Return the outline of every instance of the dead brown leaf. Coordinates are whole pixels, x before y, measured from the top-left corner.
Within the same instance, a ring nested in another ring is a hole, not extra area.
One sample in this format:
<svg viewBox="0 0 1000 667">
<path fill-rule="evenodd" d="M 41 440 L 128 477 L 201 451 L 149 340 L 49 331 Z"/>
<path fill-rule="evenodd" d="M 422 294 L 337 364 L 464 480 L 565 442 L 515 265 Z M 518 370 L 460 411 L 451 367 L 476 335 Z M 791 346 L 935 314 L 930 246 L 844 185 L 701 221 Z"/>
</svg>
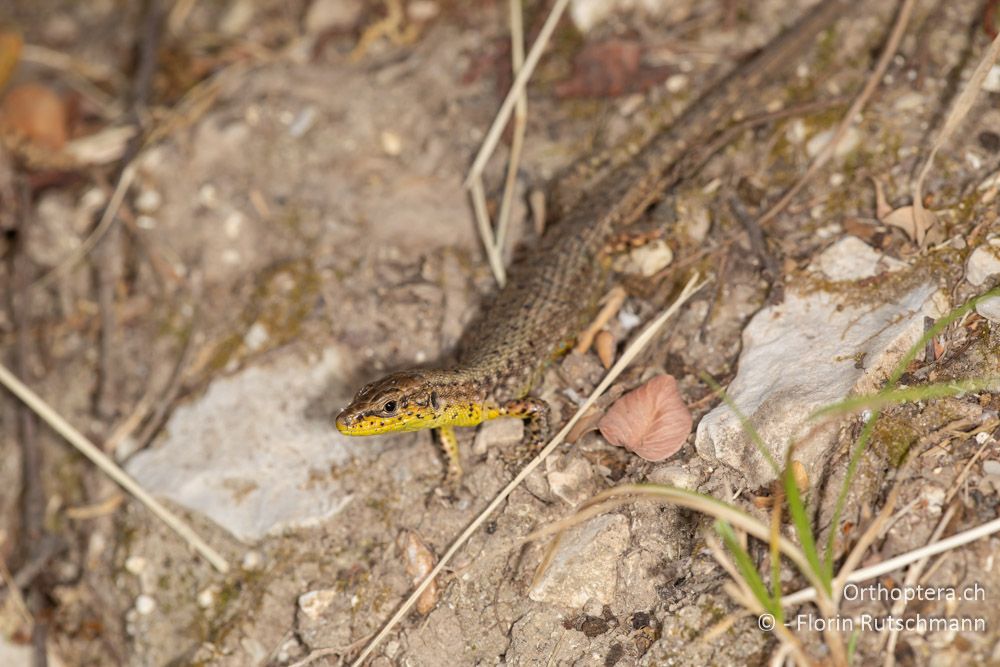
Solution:
<svg viewBox="0 0 1000 667">
<path fill-rule="evenodd" d="M 599 429 L 609 443 L 626 448 L 648 461 L 661 461 L 676 453 L 684 443 L 691 430 L 692 417 L 677 388 L 676 380 L 671 375 L 660 375 L 653 378 L 640 387 L 625 395 L 612 406 L 599 423 Z"/>
</svg>

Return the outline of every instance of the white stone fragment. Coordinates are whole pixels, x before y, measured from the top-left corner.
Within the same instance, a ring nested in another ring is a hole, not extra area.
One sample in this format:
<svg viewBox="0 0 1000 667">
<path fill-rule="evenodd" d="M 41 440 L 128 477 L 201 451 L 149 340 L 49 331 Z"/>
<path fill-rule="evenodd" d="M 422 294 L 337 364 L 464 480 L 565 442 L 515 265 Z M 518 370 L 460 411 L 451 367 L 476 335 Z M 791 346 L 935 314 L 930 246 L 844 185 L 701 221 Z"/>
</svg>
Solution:
<svg viewBox="0 0 1000 667">
<path fill-rule="evenodd" d="M 484 455 L 491 449 L 504 449 L 517 446 L 523 438 L 523 421 L 519 419 L 509 418 L 484 421 L 478 428 L 473 443 L 473 453 L 480 456 Z"/>
<path fill-rule="evenodd" d="M 149 214 L 153 213 L 159 209 L 162 203 L 162 197 L 158 191 L 154 189 L 143 189 L 136 198 L 135 203 L 136 207 L 139 212 Z"/>
<path fill-rule="evenodd" d="M 555 495 L 571 506 L 575 506 L 594 495 L 591 482 L 593 478 L 593 472 L 589 463 L 582 458 L 574 458 L 569 460 L 563 470 L 552 470 L 547 473 L 547 478 L 550 490 Z"/>
<path fill-rule="evenodd" d="M 783 460 L 787 444 L 813 427 L 809 416 L 820 408 L 841 400 L 853 393 L 866 393 L 878 389 L 895 363 L 923 333 L 925 316 L 938 317 L 947 309 L 947 300 L 931 280 L 882 299 L 862 300 L 859 293 L 849 289 L 830 292 L 790 289 L 783 303 L 760 310 L 745 329 L 737 374 L 727 391 L 743 415 L 747 415 L 776 460 Z M 699 453 L 743 472 L 751 486 L 760 486 L 774 477 L 771 467 L 750 440 L 735 414 L 723 404 L 704 417 L 697 428 L 696 447 Z M 842 280 L 867 278 L 882 259 L 847 239 L 827 250 L 832 256 L 819 258 L 814 265 Z M 817 478 L 813 465 L 820 460 L 835 436 L 834 426 L 815 432 L 796 449 L 796 458 L 805 465 L 810 478 Z M 843 254 L 851 254 L 856 260 L 853 265 L 843 262 Z"/>
<path fill-rule="evenodd" d="M 264 557 L 258 550 L 248 550 L 244 555 L 241 561 L 241 568 L 245 571 L 251 572 L 261 570 L 264 563 Z"/>
<path fill-rule="evenodd" d="M 260 322 L 254 322 L 247 331 L 244 336 L 244 343 L 250 351 L 258 351 L 264 348 L 270 338 L 268 331 L 266 326 Z"/>
<path fill-rule="evenodd" d="M 1000 461 L 991 459 L 983 462 L 983 472 L 990 475 L 1000 475 Z"/>
<path fill-rule="evenodd" d="M 1000 274 L 1000 249 L 989 245 L 977 247 L 968 257 L 966 271 L 966 280 L 973 286 L 983 286 L 992 277 Z"/>
<path fill-rule="evenodd" d="M 150 615 L 156 608 L 156 602 L 150 595 L 140 594 L 135 601 L 135 611 L 141 615 Z"/>
<path fill-rule="evenodd" d="M 147 561 L 144 557 L 138 556 L 129 556 L 125 562 L 125 570 L 131 574 L 136 575 L 141 574 L 145 569 L 147 565 Z"/>
<path fill-rule="evenodd" d="M 665 240 L 659 239 L 636 248 L 629 252 L 625 259 L 623 268 L 626 272 L 638 274 L 644 277 L 651 277 L 670 264 L 673 259 L 673 251 Z"/>
<path fill-rule="evenodd" d="M 810 267 L 814 271 L 820 271 L 831 281 L 846 281 L 870 278 L 885 271 L 895 271 L 907 267 L 905 263 L 878 252 L 855 236 L 847 236 L 833 245 L 821 254 Z"/>
<path fill-rule="evenodd" d="M 982 85 L 982 89 L 989 92 L 1000 92 L 1000 65 L 993 65 L 985 78 Z"/>
<path fill-rule="evenodd" d="M 602 604 L 611 604 L 617 584 L 617 564 L 628 545 L 629 533 L 628 521 L 623 515 L 602 515 L 569 532 L 563 539 L 549 566 L 537 582 L 529 591 L 528 596 L 533 600 L 575 609 L 581 608 L 592 600 Z"/>
<path fill-rule="evenodd" d="M 298 605 L 301 612 L 306 616 L 312 620 L 317 620 L 341 593 L 335 589 L 331 588 L 310 591 L 299 596 L 298 601 Z"/>
<path fill-rule="evenodd" d="M 352 458 L 367 459 L 381 451 L 380 440 L 350 438 L 337 432 L 330 419 L 308 415 L 309 408 L 321 396 L 331 391 L 331 379 L 341 374 L 341 354 L 331 349 L 313 360 L 291 350 L 271 358 L 267 364 L 253 366 L 214 381 L 198 399 L 175 410 L 164 430 L 163 442 L 132 457 L 125 468 L 149 491 L 209 517 L 242 541 L 251 542 L 288 528 L 313 525 L 338 513 L 351 499 L 337 479 L 327 473 L 332 467 L 347 464 Z M 345 400 L 351 388 L 343 386 Z"/>
</svg>

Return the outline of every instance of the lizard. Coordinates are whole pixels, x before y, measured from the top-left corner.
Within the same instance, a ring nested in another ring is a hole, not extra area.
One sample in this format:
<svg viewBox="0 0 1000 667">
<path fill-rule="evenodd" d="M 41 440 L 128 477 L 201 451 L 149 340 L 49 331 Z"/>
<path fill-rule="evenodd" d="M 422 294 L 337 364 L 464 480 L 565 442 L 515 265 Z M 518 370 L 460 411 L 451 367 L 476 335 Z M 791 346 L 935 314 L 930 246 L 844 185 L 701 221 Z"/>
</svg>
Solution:
<svg viewBox="0 0 1000 667">
<path fill-rule="evenodd" d="M 526 423 L 522 449 L 530 452 L 542 445 L 549 431 L 549 405 L 531 393 L 546 366 L 568 348 L 590 316 L 606 286 L 609 269 L 604 250 L 612 237 L 637 219 L 694 166 L 704 162 L 703 148 L 757 89 L 804 53 L 817 35 L 845 10 L 846 0 L 822 0 L 794 24 L 687 107 L 671 125 L 652 137 L 632 158 L 607 172 L 596 184 L 578 197 L 555 225 L 509 269 L 510 278 L 461 337 L 456 365 L 444 368 L 417 368 L 395 372 L 365 386 L 335 419 L 336 428 L 345 435 L 360 436 L 436 428 L 447 462 L 445 486 L 455 488 L 462 475 L 455 427 L 469 427 L 500 417 L 520 418 Z"/>
</svg>

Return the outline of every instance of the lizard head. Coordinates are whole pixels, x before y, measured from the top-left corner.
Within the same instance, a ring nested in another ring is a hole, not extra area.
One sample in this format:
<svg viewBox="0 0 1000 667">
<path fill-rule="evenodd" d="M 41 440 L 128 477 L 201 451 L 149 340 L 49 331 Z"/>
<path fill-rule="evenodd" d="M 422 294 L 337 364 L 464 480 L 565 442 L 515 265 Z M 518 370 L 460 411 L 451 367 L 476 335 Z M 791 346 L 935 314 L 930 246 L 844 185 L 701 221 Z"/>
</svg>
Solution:
<svg viewBox="0 0 1000 667">
<path fill-rule="evenodd" d="M 348 435 L 373 435 L 393 432 L 412 431 L 435 427 L 442 413 L 440 401 L 429 373 L 419 370 L 410 370 L 391 374 L 362 388 L 347 407 L 336 417 L 336 427 L 342 433 Z"/>
</svg>

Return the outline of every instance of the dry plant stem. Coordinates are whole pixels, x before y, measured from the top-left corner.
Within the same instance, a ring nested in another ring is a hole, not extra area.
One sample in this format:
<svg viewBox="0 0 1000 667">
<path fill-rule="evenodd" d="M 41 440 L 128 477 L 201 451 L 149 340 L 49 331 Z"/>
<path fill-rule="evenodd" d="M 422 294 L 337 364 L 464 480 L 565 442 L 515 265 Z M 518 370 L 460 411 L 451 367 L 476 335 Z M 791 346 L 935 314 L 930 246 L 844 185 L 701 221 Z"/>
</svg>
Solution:
<svg viewBox="0 0 1000 667">
<path fill-rule="evenodd" d="M 939 149 L 944 145 L 967 115 L 976 98 L 980 93 L 985 78 L 1000 53 L 1000 33 L 992 43 L 958 97 L 949 113 L 913 186 L 913 211 L 915 228 L 920 228 L 916 223 L 924 212 L 922 191 L 924 182 L 932 166 Z"/>
<path fill-rule="evenodd" d="M 516 186 L 517 173 L 519 168 L 526 130 L 527 106 L 527 95 L 525 90 L 518 95 L 515 107 L 512 139 L 505 183 L 498 216 L 495 244 L 502 258 L 505 249 L 511 218 L 511 212 Z M 510 0 L 511 49 L 512 71 L 515 78 L 524 64 L 523 12 L 520 0 Z"/>
<path fill-rule="evenodd" d="M 506 283 L 506 272 L 499 248 L 496 244 L 491 227 L 483 185 L 481 177 L 477 177 L 469 186 L 477 228 L 486 253 L 488 262 L 495 279 L 499 287 L 503 287 Z"/>
<path fill-rule="evenodd" d="M 957 494 L 968 475 L 973 465 L 977 462 L 988 446 L 996 442 L 991 439 L 984 442 L 959 473 L 945 497 L 944 504 L 950 503 L 953 498 Z"/>
<path fill-rule="evenodd" d="M 514 108 L 522 94 L 558 22 L 569 3 L 569 0 L 557 0 L 543 25 L 525 60 L 524 65 L 517 74 L 505 99 L 491 125 L 466 179 L 465 186 L 470 187 L 474 180 L 481 175 L 487 161 L 494 151 L 503 129 L 506 125 Z"/>
<path fill-rule="evenodd" d="M 893 512 L 898 495 L 899 485 L 895 484 L 892 489 L 882 509 L 863 534 L 848 556 L 832 583 L 834 599 L 839 602 L 844 584 L 850 575 L 861 561 L 868 549 L 883 532 L 883 529 L 888 529 L 888 522 Z"/>
<path fill-rule="evenodd" d="M 564 441 L 565 437 L 581 417 L 611 385 L 614 381 L 689 298 L 704 285 L 696 273 L 688 282 L 673 304 L 648 325 L 636 338 L 587 399 L 561 429 L 538 454 L 497 495 L 455 540 L 442 556 L 437 564 L 405 601 L 354 661 L 352 665 L 359 666 L 389 634 L 406 614 L 423 592 L 449 563 L 457 552 L 490 516 L 523 481 L 530 473 L 534 471 L 549 454 Z"/>
<path fill-rule="evenodd" d="M 741 530 L 764 542 L 770 540 L 770 527 L 758 520 L 720 501 L 712 501 L 682 490 L 654 485 L 627 484 L 609 489 L 598 494 L 583 504 L 576 514 L 538 529 L 526 537 L 525 541 L 534 540 L 563 531 L 608 511 L 614 507 L 643 498 L 649 499 L 662 498 L 677 505 L 688 508 L 730 523 L 737 529 Z M 790 559 L 803 574 L 815 583 L 820 583 L 810 569 L 808 562 L 800 548 L 784 536 L 780 536 L 778 540 L 781 553 Z"/>
<path fill-rule="evenodd" d="M 145 505 L 159 518 L 186 541 L 214 567 L 222 573 L 228 572 L 229 566 L 226 560 L 193 531 L 191 527 L 170 511 L 141 487 L 136 481 L 129 476 L 95 445 L 79 432 L 29 388 L 21 382 L 4 366 L 0 364 L 0 383 L 27 405 L 53 429 L 102 470 L 106 474 Z"/>
<path fill-rule="evenodd" d="M 627 291 L 619 285 L 615 285 L 604 298 L 604 305 L 591 323 L 580 335 L 573 351 L 579 354 L 584 354 L 589 350 L 597 334 L 614 315 L 618 313 L 627 297 Z"/>
<path fill-rule="evenodd" d="M 895 626 L 890 629 L 884 651 L 885 658 L 884 667 L 895 667 L 895 649 L 899 634 L 899 628 Z M 929 557 L 925 557 L 913 564 L 909 569 L 903 583 L 904 590 L 912 588 L 918 581 L 922 572 L 928 563 Z M 938 540 L 956 513 L 956 506 L 952 505 L 948 509 L 935 528 L 931 537 L 932 542 Z M 900 617 L 903 613 L 907 604 L 905 596 L 893 603 L 890 614 L 894 617 Z"/>
<path fill-rule="evenodd" d="M 844 116 L 830 140 L 812 162 L 799 180 L 774 205 L 758 218 L 758 225 L 762 226 L 768 223 L 782 211 L 800 191 L 830 159 L 847 130 L 855 121 L 856 117 L 864 107 L 883 77 L 892 58 L 897 51 L 916 0 L 903 0 L 890 36 L 876 66 L 869 77 L 863 89 L 854 101 Z"/>
<path fill-rule="evenodd" d="M 884 575 L 922 559 L 952 550 L 980 539 L 1000 532 L 1000 517 L 981 525 L 892 558 L 872 566 L 856 570 L 847 577 L 843 583 L 858 583 Z M 810 587 L 782 597 L 783 606 L 792 606 L 816 599 L 816 590 Z"/>
</svg>

